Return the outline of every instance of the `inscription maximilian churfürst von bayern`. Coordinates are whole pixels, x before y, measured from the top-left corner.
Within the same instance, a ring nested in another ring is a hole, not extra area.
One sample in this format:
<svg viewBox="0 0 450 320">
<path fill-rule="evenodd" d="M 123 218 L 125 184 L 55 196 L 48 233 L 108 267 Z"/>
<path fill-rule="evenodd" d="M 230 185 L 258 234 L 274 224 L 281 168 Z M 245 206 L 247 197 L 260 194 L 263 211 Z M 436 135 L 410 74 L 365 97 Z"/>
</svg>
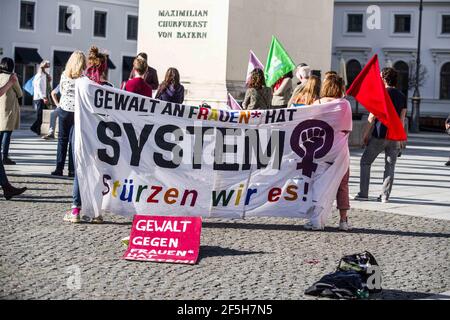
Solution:
<svg viewBox="0 0 450 320">
<path fill-rule="evenodd" d="M 207 39 L 208 15 L 208 10 L 159 10 L 158 13 L 159 18 L 158 21 L 158 37 L 169 39 L 173 38 L 180 39 Z"/>
</svg>

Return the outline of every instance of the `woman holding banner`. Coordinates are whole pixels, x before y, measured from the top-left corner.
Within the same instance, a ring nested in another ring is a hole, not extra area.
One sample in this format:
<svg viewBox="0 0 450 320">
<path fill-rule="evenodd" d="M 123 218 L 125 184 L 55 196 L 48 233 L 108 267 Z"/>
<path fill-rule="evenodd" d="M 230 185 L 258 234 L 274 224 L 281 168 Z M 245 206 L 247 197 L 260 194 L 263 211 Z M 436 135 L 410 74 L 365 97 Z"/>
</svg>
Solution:
<svg viewBox="0 0 450 320">
<path fill-rule="evenodd" d="M 327 73 L 320 92 L 320 98 L 313 104 L 322 104 L 331 102 L 337 99 L 342 99 L 345 95 L 345 87 L 344 80 L 336 74 L 332 73 Z M 349 177 L 350 173 L 348 169 L 341 182 L 338 189 L 336 198 L 337 202 L 337 207 L 339 211 L 340 215 L 339 230 L 343 231 L 347 231 L 351 229 L 348 223 L 348 210 L 350 209 L 349 192 Z M 323 230 L 325 226 L 316 226 L 311 223 L 307 223 L 304 228 L 311 230 Z"/>
<path fill-rule="evenodd" d="M 88 63 L 86 71 L 84 73 L 89 79 L 99 84 L 102 84 L 104 79 L 104 75 L 107 69 L 107 55 L 101 53 L 97 47 L 93 46 L 89 49 L 88 58 Z M 80 213 L 81 209 L 81 198 L 79 188 L 78 178 L 75 171 L 73 187 L 73 202 L 71 211 L 66 213 L 63 220 L 68 222 L 77 223 L 81 222 L 81 217 Z M 84 54 L 78 50 L 76 57 L 73 57 L 80 63 L 77 63 L 77 71 L 81 75 L 86 66 L 85 62 L 86 60 Z M 92 219 L 91 223 L 102 223 L 104 219 L 100 216 Z M 73 127 L 72 125 L 71 144 L 75 146 L 75 136 L 73 133 Z M 75 97 L 73 96 L 70 101 L 71 103 L 75 104 Z M 73 58 L 71 56 L 69 61 Z"/>
</svg>

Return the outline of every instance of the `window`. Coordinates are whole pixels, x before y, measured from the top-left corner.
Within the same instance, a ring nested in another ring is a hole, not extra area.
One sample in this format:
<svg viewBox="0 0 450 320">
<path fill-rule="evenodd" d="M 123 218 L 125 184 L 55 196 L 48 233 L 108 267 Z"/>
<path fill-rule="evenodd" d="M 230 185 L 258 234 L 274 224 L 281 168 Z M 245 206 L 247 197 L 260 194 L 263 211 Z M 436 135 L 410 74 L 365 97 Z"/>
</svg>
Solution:
<svg viewBox="0 0 450 320">
<path fill-rule="evenodd" d="M 393 68 L 398 72 L 398 83 L 397 87 L 406 97 L 408 96 L 409 82 L 409 67 L 407 63 L 403 61 L 399 61 L 394 64 Z"/>
<path fill-rule="evenodd" d="M 407 14 L 396 14 L 394 17 L 394 33 L 410 33 L 411 31 L 411 15 Z"/>
<path fill-rule="evenodd" d="M 440 74 L 440 99 L 446 100 L 450 100 L 450 62 L 447 62 L 442 66 Z"/>
<path fill-rule="evenodd" d="M 442 26 L 441 33 L 444 34 L 450 34 L 450 15 L 442 15 Z"/>
<path fill-rule="evenodd" d="M 353 59 L 347 62 L 346 68 L 348 87 L 350 87 L 353 82 L 359 74 L 361 72 L 362 68 L 361 64 L 357 60 Z"/>
<path fill-rule="evenodd" d="M 137 40 L 138 28 L 138 17 L 136 16 L 128 15 L 127 22 L 127 39 L 130 40 Z"/>
<path fill-rule="evenodd" d="M 70 28 L 67 25 L 69 18 L 70 20 L 71 15 L 72 14 L 68 12 L 68 6 L 59 6 L 58 28 L 58 32 L 63 33 L 68 33 L 70 34 L 72 32 Z"/>
<path fill-rule="evenodd" d="M 347 19 L 347 32 L 352 33 L 359 33 L 363 32 L 363 14 L 348 14 Z"/>
<path fill-rule="evenodd" d="M 128 56 L 123 56 L 122 63 L 122 82 L 124 82 L 128 80 L 130 75 L 133 68 L 133 62 L 135 58 L 136 57 Z"/>
<path fill-rule="evenodd" d="M 94 36 L 97 37 L 106 37 L 106 29 L 107 17 L 107 13 L 105 12 L 99 11 L 95 11 L 94 16 Z"/>
<path fill-rule="evenodd" d="M 20 12 L 20 29 L 33 30 L 34 30 L 34 25 L 35 3 L 33 2 L 25 1 L 21 1 Z"/>
</svg>

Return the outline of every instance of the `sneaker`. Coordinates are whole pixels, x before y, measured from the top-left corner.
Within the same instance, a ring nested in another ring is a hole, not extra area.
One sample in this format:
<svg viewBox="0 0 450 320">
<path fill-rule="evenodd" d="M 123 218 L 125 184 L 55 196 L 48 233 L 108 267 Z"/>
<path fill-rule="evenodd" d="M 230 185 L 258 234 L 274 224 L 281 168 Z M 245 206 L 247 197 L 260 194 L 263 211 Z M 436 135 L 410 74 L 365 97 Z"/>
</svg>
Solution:
<svg viewBox="0 0 450 320">
<path fill-rule="evenodd" d="M 55 138 L 54 134 L 52 133 L 50 133 L 46 135 L 41 138 L 45 140 L 50 140 Z"/>
<path fill-rule="evenodd" d="M 3 160 L 3 164 L 6 165 L 16 165 L 16 162 L 12 160 L 8 157 L 4 157 Z"/>
<path fill-rule="evenodd" d="M 56 176 L 63 176 L 63 172 L 55 170 L 56 171 L 51 172 L 51 175 Z"/>
<path fill-rule="evenodd" d="M 360 196 L 359 192 L 354 198 L 354 200 L 361 201 L 369 201 L 369 198 L 367 197 Z"/>
<path fill-rule="evenodd" d="M 78 208 L 74 208 L 70 211 L 66 212 L 66 213 L 63 219 L 64 221 L 74 223 L 80 223 L 81 221 L 80 209 Z"/>
<path fill-rule="evenodd" d="M 446 162 L 445 165 L 446 166 L 450 166 L 450 160 Z"/>
<path fill-rule="evenodd" d="M 383 203 L 387 203 L 389 202 L 388 199 L 381 195 L 377 198 L 377 201 Z"/>
<path fill-rule="evenodd" d="M 102 216 L 98 216 L 93 218 L 92 217 L 91 223 L 94 224 L 103 224 L 104 221 Z"/>
<path fill-rule="evenodd" d="M 303 226 L 305 228 L 303 229 L 314 231 L 319 231 L 324 230 L 324 226 L 319 226 L 312 224 L 314 223 L 309 222 L 307 223 Z"/>
<path fill-rule="evenodd" d="M 339 224 L 339 230 L 342 231 L 350 231 L 352 229 L 348 222 L 348 218 L 346 221 L 340 221 Z"/>
</svg>

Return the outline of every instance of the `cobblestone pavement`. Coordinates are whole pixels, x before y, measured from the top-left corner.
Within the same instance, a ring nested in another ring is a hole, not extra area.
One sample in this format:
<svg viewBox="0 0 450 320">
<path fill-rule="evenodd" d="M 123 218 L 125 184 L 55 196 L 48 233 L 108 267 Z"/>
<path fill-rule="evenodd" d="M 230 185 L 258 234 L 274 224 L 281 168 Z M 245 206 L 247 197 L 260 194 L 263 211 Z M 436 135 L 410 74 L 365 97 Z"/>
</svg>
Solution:
<svg viewBox="0 0 450 320">
<path fill-rule="evenodd" d="M 350 234 L 337 232 L 337 212 L 325 232 L 309 232 L 302 229 L 303 220 L 263 218 L 234 221 L 205 219 L 202 235 L 199 264 L 193 266 L 121 261 L 125 248 L 120 242 L 121 238 L 128 235 L 131 227 L 131 219 L 107 215 L 105 225 L 78 224 L 73 225 L 62 222 L 62 215 L 70 206 L 71 180 L 42 177 L 22 176 L 11 174 L 10 178 L 14 185 L 27 185 L 30 189 L 25 195 L 12 201 L 0 200 L 0 240 L 0 298 L 5 299 L 294 299 L 312 299 L 304 294 L 305 289 L 325 274 L 333 271 L 342 255 L 370 250 L 379 262 L 383 276 L 383 293 L 372 297 L 387 299 L 405 299 L 422 298 L 450 290 L 450 221 L 415 217 L 360 210 L 352 210 L 351 221 L 355 228 Z M 73 280 L 78 271 L 81 277 L 80 290 Z M 319 263 L 311 263 L 315 258 Z"/>
</svg>

